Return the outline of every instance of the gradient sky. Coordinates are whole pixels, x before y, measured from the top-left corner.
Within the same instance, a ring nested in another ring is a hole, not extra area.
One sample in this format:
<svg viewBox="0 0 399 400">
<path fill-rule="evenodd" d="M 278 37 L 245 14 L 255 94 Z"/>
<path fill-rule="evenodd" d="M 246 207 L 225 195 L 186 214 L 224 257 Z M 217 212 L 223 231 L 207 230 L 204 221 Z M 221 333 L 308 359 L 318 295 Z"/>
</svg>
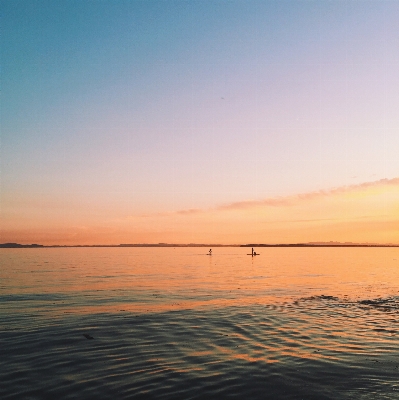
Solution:
<svg viewBox="0 0 399 400">
<path fill-rule="evenodd" d="M 399 242 L 399 1 L 81 1 L 1 1 L 2 29 L 1 37 L 2 83 L 1 122 L 1 215 L 0 242 L 59 244 L 111 244 L 146 242 L 281 243 L 310 241 Z"/>
</svg>

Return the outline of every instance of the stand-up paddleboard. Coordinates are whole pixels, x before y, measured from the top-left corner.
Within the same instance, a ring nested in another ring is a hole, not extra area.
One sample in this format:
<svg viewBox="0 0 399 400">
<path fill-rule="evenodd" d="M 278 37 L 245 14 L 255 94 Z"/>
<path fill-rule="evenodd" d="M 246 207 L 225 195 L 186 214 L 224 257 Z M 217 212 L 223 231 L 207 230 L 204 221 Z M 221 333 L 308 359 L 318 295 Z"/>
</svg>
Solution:
<svg viewBox="0 0 399 400">
<path fill-rule="evenodd" d="M 260 253 L 252 254 L 250 253 L 246 255 L 256 256 L 261 254 Z"/>
</svg>

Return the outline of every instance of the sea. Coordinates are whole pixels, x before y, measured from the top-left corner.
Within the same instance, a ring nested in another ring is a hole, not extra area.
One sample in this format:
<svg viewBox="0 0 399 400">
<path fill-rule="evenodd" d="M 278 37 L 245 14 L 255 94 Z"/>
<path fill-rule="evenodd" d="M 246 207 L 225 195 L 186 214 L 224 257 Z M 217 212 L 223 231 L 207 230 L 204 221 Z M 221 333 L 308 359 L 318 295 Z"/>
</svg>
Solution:
<svg viewBox="0 0 399 400">
<path fill-rule="evenodd" d="M 332 399 L 399 399 L 399 248 L 351 247 L 256 248 L 257 256 L 252 257 L 246 247 L 214 247 L 210 256 L 206 247 L 132 247 L 82 248 L 38 248 L 0 249 L 0 399 L 7 399 Z"/>
</svg>

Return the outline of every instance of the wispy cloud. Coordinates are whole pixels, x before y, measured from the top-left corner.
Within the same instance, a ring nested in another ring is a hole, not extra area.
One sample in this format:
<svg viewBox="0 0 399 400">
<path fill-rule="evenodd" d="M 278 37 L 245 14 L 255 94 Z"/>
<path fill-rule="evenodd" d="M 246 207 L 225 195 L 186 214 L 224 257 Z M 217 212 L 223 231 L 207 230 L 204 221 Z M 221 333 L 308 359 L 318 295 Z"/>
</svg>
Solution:
<svg viewBox="0 0 399 400">
<path fill-rule="evenodd" d="M 293 206 L 300 202 L 305 201 L 313 200 L 326 197 L 354 192 L 362 190 L 387 186 L 399 186 L 399 178 L 395 178 L 391 179 L 383 179 L 376 181 L 363 183 L 355 185 L 344 186 L 327 190 L 314 191 L 290 196 L 269 198 L 260 200 L 252 200 L 237 202 L 219 206 L 215 209 L 220 210 L 238 210 L 250 208 L 258 206 L 268 206 L 272 207 L 289 206 Z"/>
<path fill-rule="evenodd" d="M 166 217 L 176 215 L 187 215 L 200 214 L 206 211 L 209 211 L 206 209 L 192 208 L 190 209 L 185 209 L 169 212 L 148 213 L 140 214 L 140 217 Z"/>
<path fill-rule="evenodd" d="M 315 191 L 288 196 L 282 196 L 274 197 L 258 200 L 249 200 L 229 203 L 210 208 L 206 208 L 202 209 L 198 208 L 184 209 L 171 212 L 145 214 L 139 215 L 142 217 L 165 217 L 181 215 L 195 215 L 208 212 L 217 211 L 226 211 L 243 210 L 258 207 L 287 207 L 294 206 L 300 203 L 313 200 L 362 191 L 375 188 L 379 188 L 395 186 L 399 186 L 399 178 L 394 178 L 392 179 L 382 179 L 377 181 L 365 182 L 360 184 L 344 186 L 325 190 Z"/>
</svg>

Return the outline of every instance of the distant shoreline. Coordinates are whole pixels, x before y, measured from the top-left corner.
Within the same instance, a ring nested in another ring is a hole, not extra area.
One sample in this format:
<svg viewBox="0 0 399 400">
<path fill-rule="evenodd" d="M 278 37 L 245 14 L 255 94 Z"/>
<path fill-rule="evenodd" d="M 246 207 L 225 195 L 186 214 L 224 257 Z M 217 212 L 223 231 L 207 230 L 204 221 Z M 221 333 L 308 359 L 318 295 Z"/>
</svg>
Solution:
<svg viewBox="0 0 399 400">
<path fill-rule="evenodd" d="M 399 247 L 399 244 L 370 244 L 344 243 L 334 242 L 330 243 L 304 243 L 282 244 L 197 244 L 193 243 L 185 244 L 172 244 L 164 243 L 152 244 L 148 243 L 138 244 L 128 244 L 106 245 L 97 244 L 93 245 L 52 245 L 30 244 L 8 243 L 4 243 L 0 244 L 0 248 L 68 248 L 115 248 L 138 247 L 213 247 L 341 247 Z"/>
</svg>

